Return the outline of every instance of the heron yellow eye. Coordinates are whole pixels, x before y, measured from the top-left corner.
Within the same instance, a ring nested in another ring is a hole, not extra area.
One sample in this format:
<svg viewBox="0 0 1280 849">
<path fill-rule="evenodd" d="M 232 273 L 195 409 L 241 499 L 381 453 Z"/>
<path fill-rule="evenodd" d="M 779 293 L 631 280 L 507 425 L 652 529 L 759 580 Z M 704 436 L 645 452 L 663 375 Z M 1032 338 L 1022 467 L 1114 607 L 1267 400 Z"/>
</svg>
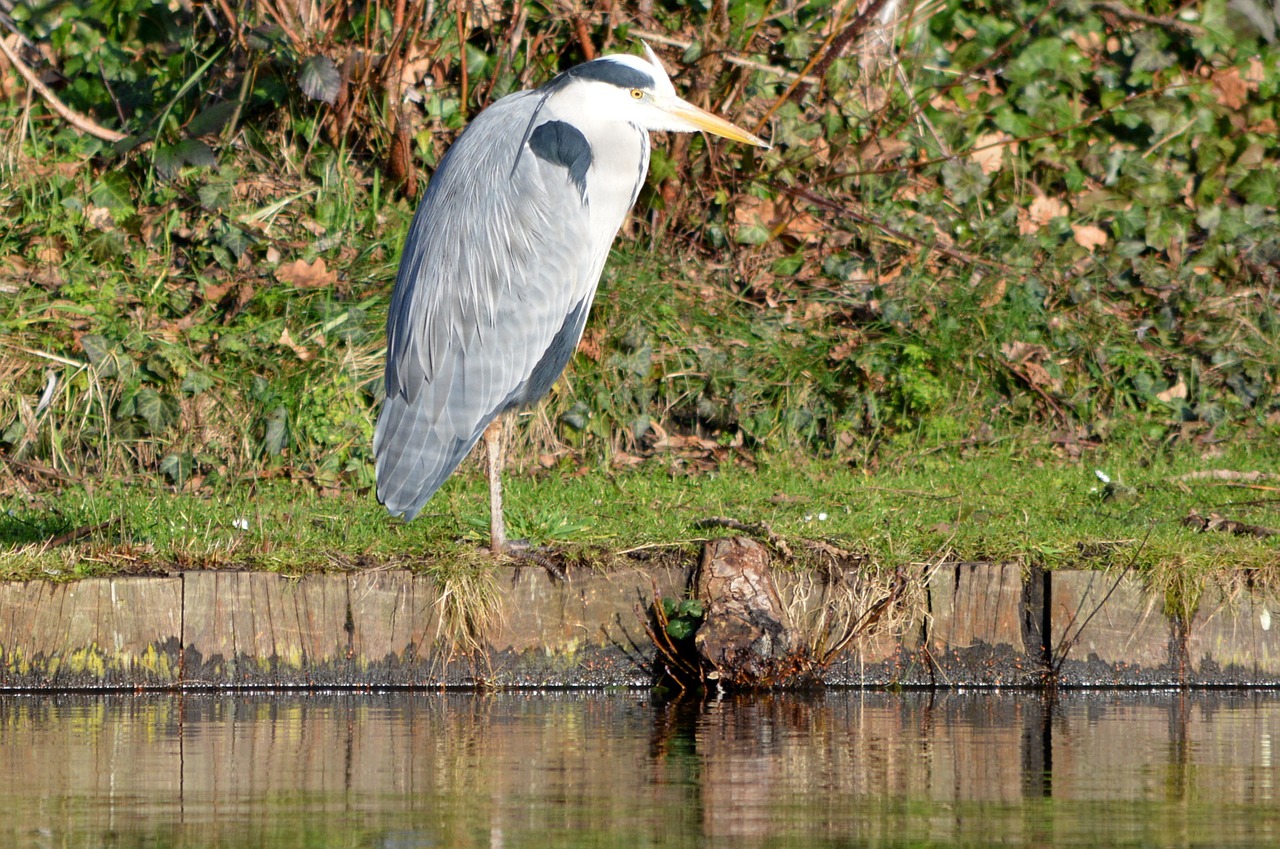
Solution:
<svg viewBox="0 0 1280 849">
<path fill-rule="evenodd" d="M 638 100 L 643 98 L 644 94 L 643 90 L 637 89 L 632 89 L 630 92 L 632 98 Z"/>
</svg>

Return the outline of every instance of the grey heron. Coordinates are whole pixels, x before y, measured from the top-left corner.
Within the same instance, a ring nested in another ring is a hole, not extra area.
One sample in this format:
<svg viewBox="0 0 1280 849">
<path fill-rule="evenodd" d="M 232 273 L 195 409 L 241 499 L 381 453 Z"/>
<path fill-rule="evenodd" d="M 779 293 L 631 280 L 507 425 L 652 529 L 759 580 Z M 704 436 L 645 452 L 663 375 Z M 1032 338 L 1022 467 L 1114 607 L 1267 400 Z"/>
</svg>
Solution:
<svg viewBox="0 0 1280 849">
<path fill-rule="evenodd" d="M 498 554 L 506 547 L 501 498 L 502 413 L 534 403 L 551 389 L 579 343 L 608 252 L 646 177 L 650 156 L 649 131 L 704 132 L 767 148 L 760 138 L 679 98 L 657 56 L 645 45 L 646 56 L 608 55 L 571 68 L 539 88 L 507 95 L 481 112 L 450 147 L 430 181 L 407 235 L 387 320 L 385 398 L 373 436 L 378 500 L 392 513 L 411 521 L 483 436 L 488 452 L 491 547 Z"/>
</svg>

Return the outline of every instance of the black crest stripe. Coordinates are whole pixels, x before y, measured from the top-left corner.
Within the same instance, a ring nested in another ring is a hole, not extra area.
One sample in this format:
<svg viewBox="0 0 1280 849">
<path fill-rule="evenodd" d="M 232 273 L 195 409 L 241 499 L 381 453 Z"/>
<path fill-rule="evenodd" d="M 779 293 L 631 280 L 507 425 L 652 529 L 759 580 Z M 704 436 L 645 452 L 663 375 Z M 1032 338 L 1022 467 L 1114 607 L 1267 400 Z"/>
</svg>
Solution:
<svg viewBox="0 0 1280 849">
<path fill-rule="evenodd" d="M 643 71 L 610 59 L 606 58 L 591 61 L 570 69 L 567 73 L 573 78 L 594 80 L 629 89 L 633 88 L 653 90 L 654 80 L 651 75 Z"/>
</svg>

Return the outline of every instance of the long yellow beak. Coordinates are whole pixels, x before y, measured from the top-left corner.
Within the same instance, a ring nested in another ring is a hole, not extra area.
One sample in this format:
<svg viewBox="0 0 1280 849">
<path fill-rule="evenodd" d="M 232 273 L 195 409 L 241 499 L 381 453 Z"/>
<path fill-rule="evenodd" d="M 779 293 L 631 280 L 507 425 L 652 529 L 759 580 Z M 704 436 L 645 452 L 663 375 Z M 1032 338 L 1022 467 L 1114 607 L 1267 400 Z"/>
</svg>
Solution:
<svg viewBox="0 0 1280 849">
<path fill-rule="evenodd" d="M 767 149 L 772 148 L 769 143 L 728 121 L 681 99 L 677 99 L 668 108 L 672 114 L 692 124 L 700 130 L 717 136 Z"/>
</svg>

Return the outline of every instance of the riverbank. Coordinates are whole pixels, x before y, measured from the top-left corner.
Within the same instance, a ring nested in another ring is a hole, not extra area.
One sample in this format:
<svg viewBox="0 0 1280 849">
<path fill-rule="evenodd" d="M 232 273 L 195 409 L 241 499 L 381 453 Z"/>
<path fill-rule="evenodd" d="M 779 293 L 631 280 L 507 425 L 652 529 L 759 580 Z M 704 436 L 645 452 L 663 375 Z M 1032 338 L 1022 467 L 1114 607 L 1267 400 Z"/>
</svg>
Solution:
<svg viewBox="0 0 1280 849">
<path fill-rule="evenodd" d="M 695 558 L 650 562 L 634 556 L 628 565 L 606 570 L 571 568 L 558 575 L 538 565 L 496 567 L 487 618 L 481 621 L 459 603 L 459 588 L 404 569 L 370 569 L 295 577 L 243 571 L 179 571 L 167 576 L 92 578 L 69 583 L 11 582 L 0 584 L 0 690 L 148 689 L 649 687 L 654 683 L 655 648 L 646 630 L 654 597 L 686 597 Z M 819 677 L 826 685 L 866 687 L 987 687 L 1280 686 L 1280 623 L 1273 627 L 1274 600 L 1250 592 L 1247 573 L 1184 590 L 1182 610 L 1170 609 L 1170 595 L 1124 569 L 1046 571 L 1019 563 L 946 561 L 912 566 L 908 576 L 921 592 L 906 594 L 880 627 L 855 638 Z M 812 640 L 831 627 L 831 611 L 842 606 L 854 619 L 880 598 L 859 571 L 795 572 L 777 569 L 772 573 L 789 617 Z"/>
</svg>

